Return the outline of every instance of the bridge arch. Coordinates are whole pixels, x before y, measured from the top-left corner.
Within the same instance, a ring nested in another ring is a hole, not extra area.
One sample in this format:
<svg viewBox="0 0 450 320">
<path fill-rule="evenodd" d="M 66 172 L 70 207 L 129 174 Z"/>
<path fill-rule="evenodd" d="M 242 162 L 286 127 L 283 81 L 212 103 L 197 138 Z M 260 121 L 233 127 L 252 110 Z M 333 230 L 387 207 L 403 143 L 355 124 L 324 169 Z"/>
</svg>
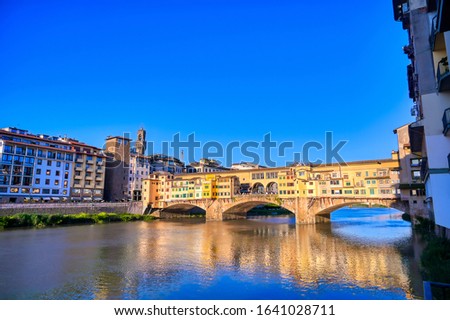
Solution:
<svg viewBox="0 0 450 320">
<path fill-rule="evenodd" d="M 322 209 L 316 210 L 315 215 L 315 221 L 318 222 L 331 221 L 331 213 L 339 209 L 353 205 L 358 205 L 365 204 L 370 206 L 374 204 L 378 205 L 382 205 L 388 208 L 392 208 L 403 212 L 407 212 L 408 210 L 407 206 L 397 201 L 393 201 L 385 200 L 387 201 L 379 200 L 381 201 L 359 200 L 361 201 L 355 200 L 356 201 L 351 201 L 334 204 Z"/>
<path fill-rule="evenodd" d="M 265 194 L 265 189 L 263 184 L 258 182 L 254 184 L 252 188 L 252 194 Z"/>
<path fill-rule="evenodd" d="M 192 215 L 206 215 L 206 208 L 202 204 L 180 203 L 176 203 L 170 205 L 165 208 L 158 210 L 157 216 L 160 218 L 181 218 Z"/>
<path fill-rule="evenodd" d="M 267 194 L 278 194 L 278 183 L 276 182 L 271 182 L 267 184 L 266 190 Z"/>
<path fill-rule="evenodd" d="M 244 201 L 233 205 L 227 209 L 223 213 L 223 219 L 225 220 L 246 218 L 249 211 L 260 205 L 271 204 L 278 206 L 288 211 L 293 214 L 295 214 L 294 210 L 290 207 L 276 202 L 277 201 L 266 200 L 260 199 L 262 200 L 255 200 L 253 199 L 248 201 Z"/>
</svg>

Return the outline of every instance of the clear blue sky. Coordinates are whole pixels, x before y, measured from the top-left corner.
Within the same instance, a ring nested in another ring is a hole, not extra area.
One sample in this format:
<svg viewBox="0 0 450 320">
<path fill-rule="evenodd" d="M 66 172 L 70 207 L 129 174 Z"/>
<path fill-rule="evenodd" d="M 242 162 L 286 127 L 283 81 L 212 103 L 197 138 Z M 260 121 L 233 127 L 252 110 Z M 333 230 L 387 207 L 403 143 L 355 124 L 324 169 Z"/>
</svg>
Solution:
<svg viewBox="0 0 450 320">
<path fill-rule="evenodd" d="M 169 140 L 179 131 L 182 138 L 193 132 L 202 143 L 213 140 L 226 144 L 231 141 L 261 141 L 268 131 L 277 142 L 293 141 L 298 150 L 309 140 L 323 142 L 326 131 L 333 131 L 335 140 L 349 140 L 341 153 L 346 161 L 389 157 L 391 150 L 397 148 L 393 129 L 413 120 L 409 115 L 410 101 L 407 96 L 406 66 L 408 61 L 400 48 L 407 43 L 407 34 L 393 19 L 391 1 L 326 1 L 250 0 L 141 0 L 116 1 L 0 0 L 0 127 L 16 126 L 33 132 L 72 136 L 87 143 L 102 146 L 105 136 L 134 132 L 142 125 L 147 129 L 148 140 L 156 141 Z"/>
</svg>

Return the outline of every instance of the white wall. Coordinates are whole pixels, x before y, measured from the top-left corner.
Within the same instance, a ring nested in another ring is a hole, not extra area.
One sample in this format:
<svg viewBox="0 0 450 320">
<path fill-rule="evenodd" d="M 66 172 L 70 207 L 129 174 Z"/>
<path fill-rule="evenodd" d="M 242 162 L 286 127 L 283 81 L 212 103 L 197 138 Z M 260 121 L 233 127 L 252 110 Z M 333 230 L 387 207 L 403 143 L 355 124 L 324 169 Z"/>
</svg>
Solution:
<svg viewBox="0 0 450 320">
<path fill-rule="evenodd" d="M 435 220 L 436 224 L 443 226 L 450 229 L 450 174 L 449 173 L 445 174 L 432 174 L 426 186 L 431 189 L 432 195 Z"/>
</svg>

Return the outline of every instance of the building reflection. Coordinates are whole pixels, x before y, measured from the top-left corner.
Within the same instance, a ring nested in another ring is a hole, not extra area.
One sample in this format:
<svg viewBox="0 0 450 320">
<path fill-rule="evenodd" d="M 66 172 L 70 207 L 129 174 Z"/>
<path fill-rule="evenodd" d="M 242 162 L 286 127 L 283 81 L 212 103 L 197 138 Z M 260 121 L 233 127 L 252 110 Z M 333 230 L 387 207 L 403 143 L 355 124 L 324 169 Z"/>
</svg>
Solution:
<svg viewBox="0 0 450 320">
<path fill-rule="evenodd" d="M 110 248 L 111 252 L 99 250 L 101 261 L 124 264 L 118 268 L 104 268 L 104 273 L 96 276 L 95 295 L 96 299 L 129 298 L 133 299 L 142 298 L 142 290 L 158 292 L 163 288 L 168 292 L 176 292 L 182 284 L 183 277 L 192 277 L 191 281 L 200 286 L 207 287 L 213 283 L 219 270 L 226 270 L 255 279 L 272 274 L 276 274 L 297 284 L 299 288 L 304 287 L 314 287 L 321 283 L 345 284 L 358 287 L 388 290 L 402 290 L 407 298 L 421 297 L 421 283 L 411 283 L 412 279 L 420 279 L 413 252 L 403 252 L 396 244 L 366 245 L 335 235 L 330 224 L 299 226 L 284 224 L 270 224 L 258 222 L 210 222 L 201 224 L 165 222 L 145 223 L 136 224 L 136 232 L 142 235 L 125 247 L 118 249 Z"/>
</svg>

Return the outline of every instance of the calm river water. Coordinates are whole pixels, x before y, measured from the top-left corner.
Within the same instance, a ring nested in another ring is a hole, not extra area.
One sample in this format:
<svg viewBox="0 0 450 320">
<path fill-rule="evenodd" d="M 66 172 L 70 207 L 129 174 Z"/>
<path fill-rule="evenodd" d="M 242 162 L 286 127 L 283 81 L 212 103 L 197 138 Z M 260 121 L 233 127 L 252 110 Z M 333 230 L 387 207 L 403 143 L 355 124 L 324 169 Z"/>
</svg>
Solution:
<svg viewBox="0 0 450 320">
<path fill-rule="evenodd" d="M 422 244 L 413 233 L 409 224 L 401 220 L 399 211 L 387 209 L 345 209 L 333 212 L 332 223 L 297 227 L 293 216 L 256 217 L 248 220 L 217 222 L 205 222 L 200 220 L 141 222 L 4 231 L 0 232 L 0 299 L 414 299 L 422 297 L 422 280 L 418 268 L 419 252 Z"/>
</svg>

